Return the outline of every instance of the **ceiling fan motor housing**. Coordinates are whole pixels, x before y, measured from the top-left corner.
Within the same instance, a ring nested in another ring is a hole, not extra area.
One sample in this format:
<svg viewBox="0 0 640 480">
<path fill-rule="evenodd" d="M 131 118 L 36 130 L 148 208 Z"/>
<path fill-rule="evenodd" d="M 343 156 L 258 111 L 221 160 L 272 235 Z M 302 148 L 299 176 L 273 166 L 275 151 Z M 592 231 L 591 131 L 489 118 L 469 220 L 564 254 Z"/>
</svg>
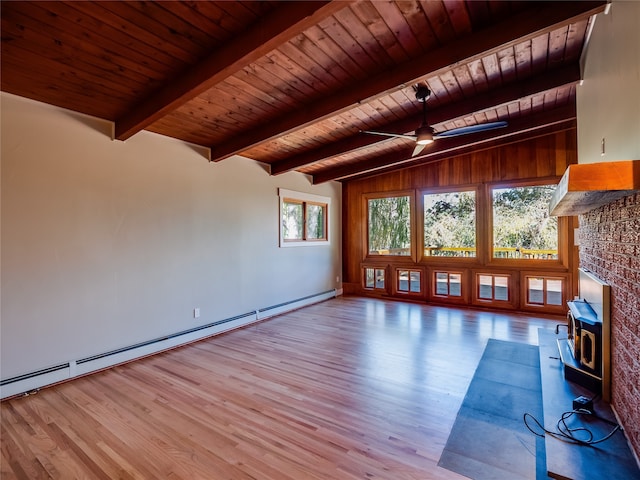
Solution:
<svg viewBox="0 0 640 480">
<path fill-rule="evenodd" d="M 416 139 L 416 143 L 419 145 L 426 145 L 432 143 L 434 140 L 433 134 L 433 130 L 430 126 L 426 125 L 422 125 L 415 131 Z"/>
<path fill-rule="evenodd" d="M 416 99 L 420 102 L 426 102 L 429 98 L 431 95 L 431 91 L 425 86 L 420 85 L 415 88 L 415 93 Z"/>
</svg>

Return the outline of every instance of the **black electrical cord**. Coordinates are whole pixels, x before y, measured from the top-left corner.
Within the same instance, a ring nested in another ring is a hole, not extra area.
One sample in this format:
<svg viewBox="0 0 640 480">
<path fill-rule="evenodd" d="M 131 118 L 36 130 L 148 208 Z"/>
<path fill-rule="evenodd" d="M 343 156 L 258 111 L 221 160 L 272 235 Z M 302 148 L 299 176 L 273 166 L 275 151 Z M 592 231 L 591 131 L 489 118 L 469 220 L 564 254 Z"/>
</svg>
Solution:
<svg viewBox="0 0 640 480">
<path fill-rule="evenodd" d="M 622 430 L 620 425 L 603 418 L 588 410 L 581 409 L 564 412 L 556 425 L 556 431 L 547 430 L 533 415 L 524 412 L 523 419 L 526 427 L 536 436 L 542 437 L 546 434 L 565 442 L 582 445 L 593 445 L 604 442 L 613 436 L 617 430 Z M 575 415 L 588 415 L 614 426 L 611 432 L 599 439 L 594 439 L 593 433 L 588 428 L 584 427 L 571 428 L 566 424 L 567 420 Z M 528 418 L 531 418 L 543 433 L 535 431 L 528 423 Z M 578 437 L 583 435 L 583 439 Z"/>
</svg>

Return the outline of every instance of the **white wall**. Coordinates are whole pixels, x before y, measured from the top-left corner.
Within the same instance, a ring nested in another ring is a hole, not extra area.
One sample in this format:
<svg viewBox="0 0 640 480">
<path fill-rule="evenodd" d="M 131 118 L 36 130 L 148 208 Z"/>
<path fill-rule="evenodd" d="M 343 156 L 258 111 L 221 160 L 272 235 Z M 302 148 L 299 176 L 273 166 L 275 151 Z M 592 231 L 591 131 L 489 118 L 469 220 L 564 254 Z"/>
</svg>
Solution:
<svg viewBox="0 0 640 480">
<path fill-rule="evenodd" d="M 586 53 L 583 75 L 584 81 L 583 85 L 577 87 L 578 141 L 578 163 L 585 163 L 640 159 L 640 1 L 614 0 L 607 15 L 598 14 Z M 605 155 L 601 157 L 601 140 L 605 138 Z"/>
<path fill-rule="evenodd" d="M 341 274 L 341 186 L 336 182 L 313 186 L 308 177 L 294 172 L 271 178 L 262 164 L 239 157 L 211 164 L 199 148 L 144 131 L 124 142 L 110 140 L 112 124 L 4 93 L 1 99 L 2 180 L 1 253 L 1 377 L 5 379 L 54 365 L 127 346 L 266 307 L 336 288 L 336 276 Z M 329 246 L 278 248 L 278 187 L 331 197 Z M 201 317 L 194 320 L 193 307 L 200 307 Z"/>
</svg>

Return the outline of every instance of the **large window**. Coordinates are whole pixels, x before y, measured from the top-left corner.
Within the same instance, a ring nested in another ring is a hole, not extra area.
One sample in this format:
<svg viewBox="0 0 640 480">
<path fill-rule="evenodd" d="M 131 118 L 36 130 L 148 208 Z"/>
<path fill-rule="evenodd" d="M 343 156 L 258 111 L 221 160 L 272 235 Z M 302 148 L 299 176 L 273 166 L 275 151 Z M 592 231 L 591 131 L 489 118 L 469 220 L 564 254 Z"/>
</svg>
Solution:
<svg viewBox="0 0 640 480">
<path fill-rule="evenodd" d="M 409 196 L 393 196 L 395 197 L 372 198 L 368 199 L 367 207 L 368 227 L 368 251 L 370 255 L 411 255 L 411 202 Z"/>
<path fill-rule="evenodd" d="M 424 195 L 424 256 L 452 257 L 476 257 L 476 198 L 475 191 L 460 191 L 445 193 L 432 193 Z"/>
<path fill-rule="evenodd" d="M 328 243 L 328 215 L 329 199 L 321 196 L 279 189 L 280 201 L 280 246 L 306 245 Z"/>
<path fill-rule="evenodd" d="M 548 206 L 552 194 L 555 189 L 555 185 L 497 188 L 492 190 L 493 220 L 493 258 L 540 259 L 558 259 L 558 237 L 557 218 L 549 216 Z"/>
</svg>

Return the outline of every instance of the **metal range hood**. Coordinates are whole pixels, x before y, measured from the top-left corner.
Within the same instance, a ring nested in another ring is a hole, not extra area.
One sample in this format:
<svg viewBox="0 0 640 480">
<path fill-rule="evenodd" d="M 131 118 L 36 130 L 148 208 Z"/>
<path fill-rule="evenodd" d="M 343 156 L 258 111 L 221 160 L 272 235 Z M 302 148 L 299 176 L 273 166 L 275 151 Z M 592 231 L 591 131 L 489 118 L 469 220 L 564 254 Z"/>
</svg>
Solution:
<svg viewBox="0 0 640 480">
<path fill-rule="evenodd" d="M 586 164 L 573 164 L 568 167 L 558 185 L 551 199 L 549 208 L 551 216 L 572 216 L 584 213 L 640 190 L 640 160 L 628 160 L 626 161 L 603 162 Z"/>
</svg>

